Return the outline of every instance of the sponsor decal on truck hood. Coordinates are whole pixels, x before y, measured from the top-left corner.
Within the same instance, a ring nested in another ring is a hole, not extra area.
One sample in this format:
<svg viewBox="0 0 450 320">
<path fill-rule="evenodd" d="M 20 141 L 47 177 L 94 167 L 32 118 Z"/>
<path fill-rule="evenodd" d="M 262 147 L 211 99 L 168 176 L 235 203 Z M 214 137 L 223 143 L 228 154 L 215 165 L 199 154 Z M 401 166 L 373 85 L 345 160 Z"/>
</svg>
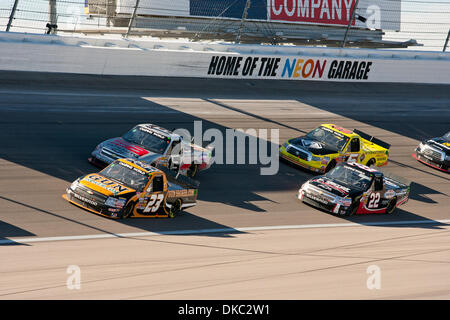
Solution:
<svg viewBox="0 0 450 320">
<path fill-rule="evenodd" d="M 338 150 L 337 149 L 322 143 L 318 141 L 312 140 L 305 137 L 298 137 L 300 138 L 296 138 L 289 140 L 289 143 L 294 146 L 309 151 L 313 154 L 318 155 L 323 155 L 334 154 L 338 152 Z"/>
<path fill-rule="evenodd" d="M 325 177 L 321 177 L 319 178 L 315 178 L 309 181 L 309 184 L 333 194 L 334 195 L 341 197 L 352 196 L 363 191 L 359 190 L 354 190 L 350 188 L 347 186 L 343 185 Z"/>
<path fill-rule="evenodd" d="M 105 195 L 110 196 L 122 195 L 131 192 L 137 191 L 117 182 L 104 177 L 98 174 L 89 174 L 83 178 L 80 182 L 83 185 L 93 190 L 101 193 Z"/>
<path fill-rule="evenodd" d="M 131 154 L 134 155 L 141 157 L 146 155 L 150 153 L 151 152 L 135 144 L 128 142 L 122 138 L 114 138 L 104 142 L 102 147 L 110 148 L 111 149 L 115 152 L 125 157 Z"/>
</svg>

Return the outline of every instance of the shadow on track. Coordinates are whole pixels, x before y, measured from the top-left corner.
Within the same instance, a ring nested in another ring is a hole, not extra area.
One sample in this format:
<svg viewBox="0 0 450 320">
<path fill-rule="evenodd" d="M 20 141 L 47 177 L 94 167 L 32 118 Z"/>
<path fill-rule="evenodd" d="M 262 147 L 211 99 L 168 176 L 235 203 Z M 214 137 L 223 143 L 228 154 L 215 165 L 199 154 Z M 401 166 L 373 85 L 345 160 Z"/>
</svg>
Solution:
<svg viewBox="0 0 450 320">
<path fill-rule="evenodd" d="M 184 212 L 175 219 L 146 219 L 142 218 L 138 219 L 116 220 L 118 222 L 130 226 L 136 227 L 146 231 L 159 233 L 191 230 L 216 230 L 216 232 L 210 232 L 198 233 L 195 235 L 205 235 L 217 237 L 231 237 L 233 234 L 244 233 L 227 226 Z M 95 233 L 109 234 L 118 238 L 128 238 L 119 234 L 111 232 L 105 229 L 97 227 L 87 223 L 66 217 L 60 214 L 29 205 L 25 203 L 4 197 L 0 195 L 0 199 L 34 211 L 64 220 L 70 223 L 76 224 L 90 229 Z M 7 238 L 28 237 L 32 237 L 37 235 L 7 223 L 0 221 L 0 245 L 22 244 L 17 242 L 12 242 Z M 93 214 L 88 211 L 79 208 L 88 214 Z M 108 218 L 98 217 L 102 219 Z"/>
<path fill-rule="evenodd" d="M 449 130 L 450 114 L 450 86 L 440 85 L 435 86 L 411 84 L 406 85 L 396 84 L 348 84 L 343 91 L 339 91 L 339 84 L 334 84 L 337 93 L 329 96 L 296 98 L 298 102 L 310 104 L 317 108 L 383 129 L 412 139 L 421 140 L 444 135 Z M 346 97 L 347 102 L 341 102 L 339 97 Z"/>
<path fill-rule="evenodd" d="M 421 216 L 411 213 L 400 208 L 397 208 L 393 214 L 359 214 L 351 216 L 339 216 L 318 208 L 306 203 L 301 203 L 301 205 L 307 206 L 316 210 L 322 214 L 330 215 L 341 218 L 344 223 L 354 223 L 366 226 L 397 228 L 403 228 L 405 227 L 410 228 L 433 229 L 444 229 L 441 227 L 450 225 L 450 224 L 444 223 L 431 219 L 425 218 Z"/>
<path fill-rule="evenodd" d="M 26 245 L 21 243 L 9 240 L 8 238 L 13 237 L 31 237 L 36 235 L 23 229 L 3 221 L 0 221 L 0 246 L 19 245 Z"/>
<path fill-rule="evenodd" d="M 224 135 L 227 128 L 139 97 L 113 97 L 96 97 L 94 101 L 88 97 L 70 96 L 43 96 L 41 101 L 24 109 L 18 107 L 5 111 L 5 104 L 10 108 L 11 104 L 0 102 L 0 121 L 3 129 L 0 144 L 0 157 L 4 159 L 66 181 L 70 183 L 80 176 L 92 172 L 97 172 L 98 168 L 91 166 L 87 160 L 95 146 L 106 139 L 122 135 L 138 123 L 150 122 L 168 128 L 183 128 L 193 132 L 194 121 L 202 120 L 203 130 L 214 128 L 220 130 Z M 201 182 L 199 200 L 222 203 L 256 212 L 264 212 L 255 203 L 269 200 L 254 192 L 291 190 L 297 188 L 301 174 L 291 170 L 290 176 L 282 171 L 277 175 L 268 177 L 259 175 L 261 165 L 228 165 L 215 165 L 209 170 L 199 176 Z M 246 138 L 246 158 L 249 158 L 249 142 Z M 26 99 L 25 103 L 31 103 Z M 235 164 L 237 156 L 235 152 Z"/>
<path fill-rule="evenodd" d="M 413 121 L 403 121 L 401 114 L 408 111 L 414 98 L 427 99 L 438 99 L 438 104 L 445 104 L 450 100 L 448 91 L 439 86 L 412 86 L 393 85 L 386 89 L 385 86 L 348 84 L 310 83 L 291 81 L 251 81 L 121 77 L 104 77 L 81 75 L 41 75 L 29 73 L 5 73 L 1 81 L 0 122 L 1 127 L 0 154 L 1 158 L 69 182 L 84 174 L 98 171 L 85 160 L 99 142 L 122 134 L 138 123 L 151 122 L 167 128 L 186 128 L 192 132 L 194 120 L 203 120 L 203 131 L 213 127 L 224 133 L 227 128 L 180 111 L 142 98 L 156 93 L 160 96 L 175 97 L 200 97 L 219 106 L 286 127 L 281 123 L 213 101 L 212 99 L 228 98 L 243 99 L 255 98 L 262 99 L 292 99 L 415 139 L 422 134 L 437 135 L 449 121 L 446 115 L 431 110 L 433 122 L 424 121 L 421 114 L 413 115 Z M 301 170 L 280 164 L 280 172 L 274 176 L 260 176 L 258 165 L 236 165 L 214 166 L 199 177 L 201 182 L 199 200 L 227 205 L 258 213 L 266 212 L 256 203 L 269 200 L 260 194 L 266 192 L 297 191 L 299 186 L 313 176 Z M 189 227 L 210 229 L 227 227 L 191 214 L 185 214 L 178 219 L 170 220 L 139 219 L 120 222 L 148 231 L 155 232 Z M 419 185 L 419 191 L 411 193 L 415 200 L 429 202 L 423 194 L 438 193 L 432 189 Z M 388 101 L 382 108 L 369 100 L 383 93 Z M 422 217 L 402 210 L 400 215 L 394 218 L 417 219 Z M 339 102 L 340 96 L 355 99 L 351 107 Z M 396 98 L 401 91 L 414 93 L 406 101 Z M 425 102 L 419 101 L 413 107 L 413 111 L 423 108 Z M 379 216 L 369 218 L 383 221 L 389 218 Z M 389 115 L 397 118 L 387 117 L 381 110 L 390 110 Z M 364 217 L 359 217 L 354 221 L 363 224 L 359 219 Z M 299 128 L 287 127 L 302 132 Z"/>
</svg>

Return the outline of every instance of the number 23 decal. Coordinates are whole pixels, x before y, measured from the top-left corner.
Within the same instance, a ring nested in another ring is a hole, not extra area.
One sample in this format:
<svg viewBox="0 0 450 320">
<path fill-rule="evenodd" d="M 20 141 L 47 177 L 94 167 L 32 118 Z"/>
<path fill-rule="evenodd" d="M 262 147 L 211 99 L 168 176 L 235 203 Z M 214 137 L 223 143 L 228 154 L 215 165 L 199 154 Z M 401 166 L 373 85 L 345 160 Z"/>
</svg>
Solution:
<svg viewBox="0 0 450 320">
<path fill-rule="evenodd" d="M 380 200 L 380 193 L 376 192 L 378 193 L 371 193 L 369 197 L 368 209 L 369 208 L 378 208 L 378 204 Z"/>
<path fill-rule="evenodd" d="M 152 194 L 150 198 L 147 205 L 144 210 L 143 212 L 147 213 L 150 212 L 154 213 L 155 212 L 158 210 L 164 198 L 164 194 Z"/>
</svg>

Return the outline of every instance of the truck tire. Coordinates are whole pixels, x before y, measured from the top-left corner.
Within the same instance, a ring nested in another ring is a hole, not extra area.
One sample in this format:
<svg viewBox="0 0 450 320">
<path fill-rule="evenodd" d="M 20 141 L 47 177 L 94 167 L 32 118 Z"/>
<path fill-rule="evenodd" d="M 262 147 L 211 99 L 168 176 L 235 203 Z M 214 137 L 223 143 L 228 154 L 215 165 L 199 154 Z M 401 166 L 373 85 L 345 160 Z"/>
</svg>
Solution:
<svg viewBox="0 0 450 320">
<path fill-rule="evenodd" d="M 121 215 L 120 214 L 120 219 L 125 219 L 129 218 L 132 214 L 133 209 L 134 207 L 134 203 L 130 202 L 125 208 Z"/>
<path fill-rule="evenodd" d="M 390 214 L 394 213 L 396 209 L 396 204 L 397 200 L 395 197 L 391 199 L 388 204 L 386 208 L 386 214 Z"/>
<path fill-rule="evenodd" d="M 199 166 L 196 164 L 191 164 L 189 168 L 187 170 L 187 176 L 191 178 L 194 178 L 198 173 Z"/>
<path fill-rule="evenodd" d="M 373 158 L 372 158 L 367 162 L 366 166 L 368 167 L 372 167 L 371 166 L 376 164 L 376 160 Z"/>
<path fill-rule="evenodd" d="M 173 218 L 181 212 L 182 202 L 182 200 L 180 199 L 176 199 L 174 203 L 172 205 L 168 210 L 168 216 L 169 218 Z"/>
<path fill-rule="evenodd" d="M 336 161 L 334 159 L 330 161 L 325 170 L 325 174 L 326 173 L 332 170 L 336 165 Z"/>
<path fill-rule="evenodd" d="M 346 216 L 352 216 L 356 214 L 360 204 L 361 197 L 357 197 L 352 203 L 352 204 L 348 210 L 346 214 Z"/>
</svg>

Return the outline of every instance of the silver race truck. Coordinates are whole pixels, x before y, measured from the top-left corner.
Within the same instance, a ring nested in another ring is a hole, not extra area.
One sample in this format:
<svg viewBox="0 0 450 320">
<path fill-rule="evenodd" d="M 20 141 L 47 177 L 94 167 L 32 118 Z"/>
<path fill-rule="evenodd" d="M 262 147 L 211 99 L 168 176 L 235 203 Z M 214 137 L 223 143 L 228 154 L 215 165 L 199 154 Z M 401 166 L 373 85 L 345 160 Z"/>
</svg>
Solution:
<svg viewBox="0 0 450 320">
<path fill-rule="evenodd" d="M 125 158 L 130 158 L 144 162 L 156 166 L 163 166 L 174 171 L 190 177 L 195 177 L 199 172 L 207 169 L 211 166 L 212 150 L 195 145 L 188 141 L 184 141 L 183 137 L 168 130 L 152 124 L 138 124 L 121 137 L 111 138 L 99 144 L 92 153 L 88 160 L 94 165 L 102 167 L 111 163 L 116 159 Z"/>
</svg>

